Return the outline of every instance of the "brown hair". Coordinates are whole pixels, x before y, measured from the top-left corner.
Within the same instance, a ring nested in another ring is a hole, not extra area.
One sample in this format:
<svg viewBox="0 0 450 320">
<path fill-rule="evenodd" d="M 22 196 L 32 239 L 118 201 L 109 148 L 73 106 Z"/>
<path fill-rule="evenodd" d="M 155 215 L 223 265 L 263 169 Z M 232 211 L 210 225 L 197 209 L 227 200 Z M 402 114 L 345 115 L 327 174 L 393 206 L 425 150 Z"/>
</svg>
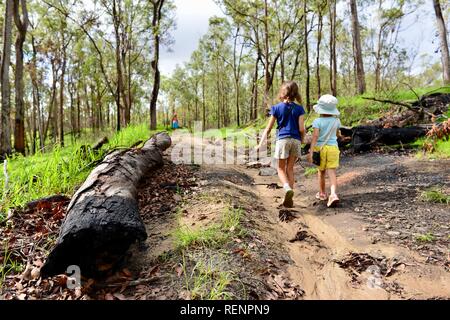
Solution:
<svg viewBox="0 0 450 320">
<path fill-rule="evenodd" d="M 287 81 L 282 84 L 278 96 L 280 100 L 288 100 L 292 102 L 296 101 L 302 104 L 302 100 L 301 96 L 299 92 L 299 88 L 296 82 L 294 81 Z"/>
</svg>

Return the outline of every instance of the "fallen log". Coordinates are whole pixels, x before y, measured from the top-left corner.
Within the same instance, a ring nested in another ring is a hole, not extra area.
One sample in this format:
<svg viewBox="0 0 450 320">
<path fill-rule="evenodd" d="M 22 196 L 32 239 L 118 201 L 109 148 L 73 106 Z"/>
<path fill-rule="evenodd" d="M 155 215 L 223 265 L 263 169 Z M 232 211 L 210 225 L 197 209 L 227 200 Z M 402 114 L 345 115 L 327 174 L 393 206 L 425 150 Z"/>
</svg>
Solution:
<svg viewBox="0 0 450 320">
<path fill-rule="evenodd" d="M 382 128 L 371 126 L 359 126 L 352 129 L 351 151 L 356 152 L 360 152 L 369 151 L 376 145 L 382 144 L 387 145 L 406 144 L 414 141 L 420 137 L 426 136 L 427 128 L 418 126 L 414 127 L 400 128 Z M 347 133 L 350 131 L 344 131 Z M 343 135 L 345 134 L 341 131 Z"/>
<path fill-rule="evenodd" d="M 57 241 L 41 270 L 41 276 L 46 277 L 66 272 L 68 266 L 73 265 L 79 266 L 82 275 L 88 277 L 97 277 L 112 269 L 123 260 L 130 245 L 135 242 L 145 240 L 147 236 L 146 230 L 138 211 L 137 194 L 137 186 L 139 181 L 153 169 L 163 164 L 162 152 L 170 146 L 171 140 L 167 133 L 159 133 L 147 141 L 141 149 L 131 149 L 125 152 L 117 151 L 106 156 L 102 163 L 95 168 L 84 183 L 74 195 L 67 209 L 67 215 L 61 227 Z"/>
<path fill-rule="evenodd" d="M 97 151 L 102 148 L 103 145 L 109 142 L 108 138 L 107 137 L 103 137 L 102 139 L 97 142 L 93 147 L 92 145 L 92 150 L 95 151 Z"/>
</svg>

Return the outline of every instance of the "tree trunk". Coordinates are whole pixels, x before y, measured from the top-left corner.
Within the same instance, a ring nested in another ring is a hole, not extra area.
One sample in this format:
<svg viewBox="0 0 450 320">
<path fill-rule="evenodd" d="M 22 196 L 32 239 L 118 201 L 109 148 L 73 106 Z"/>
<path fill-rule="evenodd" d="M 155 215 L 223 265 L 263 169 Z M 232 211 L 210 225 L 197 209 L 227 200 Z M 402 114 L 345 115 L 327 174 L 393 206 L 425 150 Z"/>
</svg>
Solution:
<svg viewBox="0 0 450 320">
<path fill-rule="evenodd" d="M 65 76 L 67 59 L 66 50 L 66 45 L 64 39 L 64 31 L 62 31 L 63 35 L 62 36 L 62 65 L 60 83 L 60 87 L 59 110 L 59 142 L 61 147 L 64 147 L 64 98 Z"/>
<path fill-rule="evenodd" d="M 43 150 L 45 145 L 44 130 L 44 126 L 42 117 L 41 113 L 40 102 L 39 76 L 37 68 L 37 52 L 34 35 L 31 35 L 31 41 L 33 54 L 32 57 L 33 72 L 29 73 L 32 81 L 33 91 L 33 103 L 35 103 L 35 107 L 37 112 L 36 117 L 37 115 L 37 123 L 39 134 L 40 150 Z"/>
<path fill-rule="evenodd" d="M 351 16 L 351 20 L 352 32 L 354 47 L 354 54 L 356 65 L 356 85 L 358 94 L 362 94 L 366 92 L 365 74 L 362 54 L 362 50 L 360 32 L 360 27 L 358 18 L 358 14 L 356 0 L 350 0 Z"/>
<path fill-rule="evenodd" d="M 67 209 L 67 215 L 62 226 L 55 246 L 49 255 L 41 271 L 43 277 L 64 273 L 69 265 L 79 265 L 83 276 L 97 276 L 107 270 L 112 270 L 125 255 L 130 245 L 136 241 L 145 241 L 147 234 L 143 222 L 139 214 L 137 196 L 137 188 L 139 181 L 157 167 L 163 164 L 162 152 L 170 146 L 172 139 L 165 133 L 160 133 L 148 140 L 142 149 L 137 151 L 132 149 L 125 152 L 117 151 L 107 156 L 102 163 L 93 170 L 87 179 L 74 195 Z"/>
<path fill-rule="evenodd" d="M 156 113 L 157 102 L 160 86 L 160 72 L 159 67 L 160 45 L 160 27 L 162 16 L 162 9 L 165 0 L 159 0 L 157 1 L 152 1 L 153 7 L 152 31 L 153 35 L 153 45 L 154 50 L 153 59 L 151 65 L 153 72 L 153 86 L 151 95 L 150 108 L 150 130 L 156 130 L 157 126 L 157 111 Z"/>
<path fill-rule="evenodd" d="M 0 158 L 11 153 L 11 148 L 10 107 L 10 83 L 9 74 L 12 37 L 12 30 L 13 8 L 14 4 L 13 0 L 6 0 L 5 8 L 5 12 L 3 24 L 3 47 L 1 61 L 1 66 L 0 70 L 1 74 L 0 82 L 1 86 L 1 96 L 2 100 L 1 105 L 0 140 Z"/>
<path fill-rule="evenodd" d="M 254 72 L 252 84 L 252 97 L 251 110 L 250 119 L 254 121 L 257 117 L 258 95 L 258 76 L 260 56 L 258 55 L 257 59 L 256 59 Z"/>
<path fill-rule="evenodd" d="M 320 67 L 320 47 L 322 39 L 323 19 L 323 15 L 321 10 L 319 10 L 318 17 L 318 34 L 316 48 L 316 77 L 318 92 L 318 98 L 320 98 L 321 94 L 321 88 Z"/>
<path fill-rule="evenodd" d="M 28 25 L 28 14 L 26 4 L 26 0 L 14 1 L 14 19 L 18 32 L 15 45 L 16 57 L 15 82 L 15 88 L 16 92 L 15 97 L 15 104 L 16 108 L 15 113 L 14 146 L 15 151 L 25 155 L 25 127 L 24 116 L 25 112 L 24 107 L 24 96 L 23 73 L 23 46 L 26 36 Z M 22 8 L 22 18 L 20 15 L 20 5 Z"/>
<path fill-rule="evenodd" d="M 330 7 L 330 14 L 329 12 L 330 18 L 330 85 L 331 91 L 334 96 L 337 96 L 337 68 L 336 45 L 336 0 L 331 0 Z"/>
<path fill-rule="evenodd" d="M 440 37 L 441 51 L 441 56 L 443 68 L 443 76 L 444 84 L 449 85 L 450 83 L 450 59 L 449 48 L 447 38 L 447 34 L 446 25 L 443 16 L 439 0 L 433 0 L 433 2 L 437 23 L 438 28 Z"/>
<path fill-rule="evenodd" d="M 119 18 L 120 12 L 118 12 L 117 1 L 115 0 L 113 2 L 113 13 L 114 29 L 116 41 L 115 52 L 116 63 L 117 81 L 116 96 L 117 118 L 117 126 L 116 130 L 120 132 L 122 125 L 122 121 L 124 121 L 122 113 L 124 108 L 121 105 L 121 96 L 123 89 L 123 82 L 121 62 L 121 55 L 120 48 L 121 44 L 119 30 Z M 120 8 L 120 2 L 119 4 L 119 10 Z"/>
<path fill-rule="evenodd" d="M 310 102 L 310 77 L 309 56 L 308 35 L 309 34 L 308 29 L 307 5 L 307 0 L 304 3 L 304 36 L 305 56 L 306 78 L 306 107 L 309 113 L 311 109 Z"/>
<path fill-rule="evenodd" d="M 266 110 L 270 108 L 269 103 L 270 80 L 270 73 L 269 69 L 270 61 L 269 54 L 270 50 L 269 45 L 269 26 L 268 28 L 269 23 L 268 18 L 269 20 L 268 7 L 268 1 L 264 0 L 264 47 L 265 69 L 265 84 L 264 95 L 263 108 L 261 114 L 264 115 Z"/>
<path fill-rule="evenodd" d="M 80 92 L 79 83 L 77 86 L 77 93 L 76 91 L 77 97 L 77 112 L 76 110 L 77 116 L 76 127 L 77 137 L 80 137 L 81 135 L 81 103 Z"/>
<path fill-rule="evenodd" d="M 206 87 L 205 78 L 205 70 L 201 70 L 203 71 L 202 74 L 202 122 L 203 126 L 202 130 L 205 131 L 206 129 L 206 102 L 205 91 Z"/>
</svg>

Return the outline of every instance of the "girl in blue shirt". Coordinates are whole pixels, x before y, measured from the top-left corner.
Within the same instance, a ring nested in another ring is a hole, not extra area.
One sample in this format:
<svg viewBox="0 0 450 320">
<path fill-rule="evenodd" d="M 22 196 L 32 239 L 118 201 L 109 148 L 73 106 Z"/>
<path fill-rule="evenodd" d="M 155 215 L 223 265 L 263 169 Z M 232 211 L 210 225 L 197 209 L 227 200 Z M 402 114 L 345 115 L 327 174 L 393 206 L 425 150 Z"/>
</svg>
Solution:
<svg viewBox="0 0 450 320">
<path fill-rule="evenodd" d="M 282 84 L 279 94 L 280 103 L 272 107 L 270 112 L 271 116 L 257 149 L 261 148 L 273 126 L 277 121 L 278 130 L 274 158 L 278 160 L 278 175 L 285 191 L 283 205 L 290 208 L 293 207 L 294 185 L 295 180 L 294 175 L 294 165 L 298 157 L 301 157 L 301 143 L 303 139 L 305 131 L 304 122 L 304 116 L 305 112 L 302 106 L 294 102 L 296 101 L 301 103 L 301 98 L 299 92 L 299 88 L 296 82 L 289 81 Z"/>
</svg>

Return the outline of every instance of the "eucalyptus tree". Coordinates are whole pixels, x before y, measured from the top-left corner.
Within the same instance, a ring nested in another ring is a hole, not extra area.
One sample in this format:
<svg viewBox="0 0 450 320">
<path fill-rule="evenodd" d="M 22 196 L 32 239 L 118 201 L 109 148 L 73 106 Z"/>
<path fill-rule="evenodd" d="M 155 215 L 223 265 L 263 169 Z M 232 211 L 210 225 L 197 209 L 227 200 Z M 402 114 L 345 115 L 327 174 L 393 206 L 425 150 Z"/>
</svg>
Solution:
<svg viewBox="0 0 450 320">
<path fill-rule="evenodd" d="M 25 121 L 24 117 L 25 113 L 24 104 L 24 82 L 23 84 L 24 66 L 23 58 L 24 56 L 23 49 L 28 27 L 28 13 L 26 0 L 22 0 L 18 1 L 14 1 L 14 21 L 18 31 L 16 39 L 15 48 L 16 57 L 15 74 L 15 118 L 14 141 L 14 147 L 15 151 L 25 155 Z"/>
<path fill-rule="evenodd" d="M 359 19 L 358 16 L 358 9 L 357 5 L 356 0 L 349 0 L 350 9 L 351 13 L 351 26 L 353 41 L 353 46 L 355 63 L 356 75 L 356 86 L 358 94 L 363 94 L 366 90 L 366 85 L 364 65 L 361 40 Z"/>
<path fill-rule="evenodd" d="M 450 58 L 448 42 L 447 38 L 448 34 L 447 32 L 446 25 L 442 12 L 441 4 L 439 0 L 433 0 L 433 5 L 436 17 L 437 28 L 438 28 L 440 40 L 442 68 L 443 80 L 446 85 L 450 84 Z"/>
<path fill-rule="evenodd" d="M 153 80 L 150 102 L 150 129 L 155 131 L 157 124 L 157 116 L 156 111 L 161 77 L 159 68 L 160 50 L 160 46 L 165 42 L 170 43 L 170 30 L 174 28 L 175 24 L 174 19 L 172 14 L 175 8 L 173 2 L 170 0 L 148 0 L 152 9 L 151 30 L 153 46 L 153 54 L 151 63 L 152 73 L 152 82 Z"/>
<path fill-rule="evenodd" d="M 11 153 L 11 136 L 10 115 L 11 111 L 10 100 L 10 76 L 9 72 L 11 60 L 12 29 L 12 23 L 14 11 L 14 0 L 5 0 L 5 9 L 3 25 L 3 44 L 1 58 L 0 74 L 1 96 L 2 99 L 1 104 L 0 151 L 0 157 L 3 157 Z"/>
</svg>

